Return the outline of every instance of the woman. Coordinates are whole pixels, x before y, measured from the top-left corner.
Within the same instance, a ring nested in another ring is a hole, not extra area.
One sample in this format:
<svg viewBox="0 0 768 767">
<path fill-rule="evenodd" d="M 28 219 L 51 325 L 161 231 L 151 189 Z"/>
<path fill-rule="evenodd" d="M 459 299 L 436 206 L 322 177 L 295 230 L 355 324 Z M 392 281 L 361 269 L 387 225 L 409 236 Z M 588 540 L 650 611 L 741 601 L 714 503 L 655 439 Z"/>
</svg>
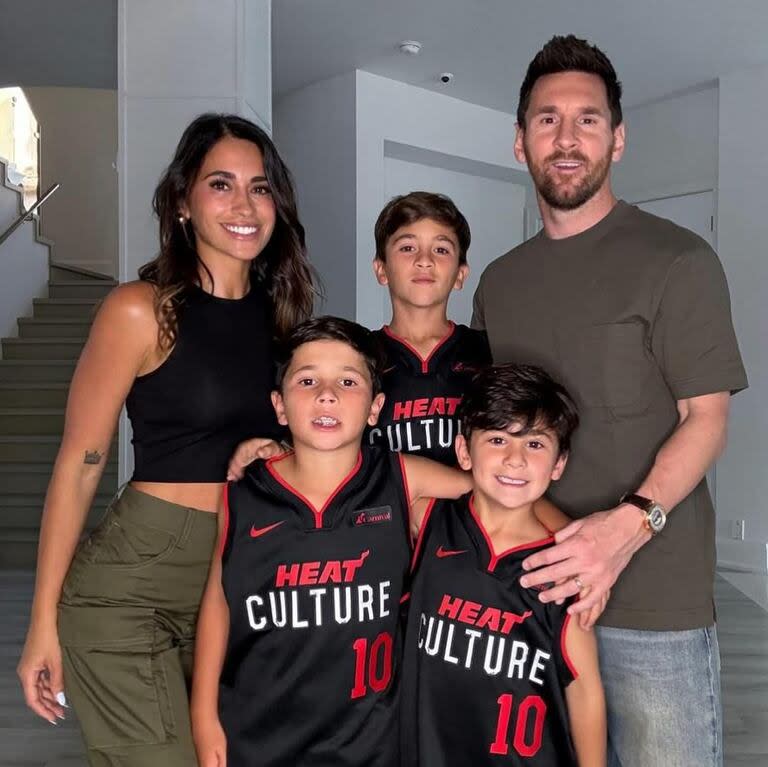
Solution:
<svg viewBox="0 0 768 767">
<path fill-rule="evenodd" d="M 18 670 L 28 706 L 52 723 L 64 715 L 65 700 L 73 702 L 93 765 L 188 765 L 196 763 L 189 724 L 187 692 L 197 612 L 216 536 L 216 511 L 231 451 L 249 434 L 279 435 L 270 400 L 273 340 L 311 314 L 314 291 L 290 175 L 266 133 L 238 116 L 205 114 L 188 126 L 155 193 L 154 208 L 160 223 L 160 254 L 138 272 L 141 280 L 116 287 L 100 308 L 71 384 L 64 434 L 47 494 L 40 537 L 36 587 L 28 635 Z M 135 464 L 133 479 L 88 540 L 77 544 L 124 403 L 132 423 Z"/>
</svg>

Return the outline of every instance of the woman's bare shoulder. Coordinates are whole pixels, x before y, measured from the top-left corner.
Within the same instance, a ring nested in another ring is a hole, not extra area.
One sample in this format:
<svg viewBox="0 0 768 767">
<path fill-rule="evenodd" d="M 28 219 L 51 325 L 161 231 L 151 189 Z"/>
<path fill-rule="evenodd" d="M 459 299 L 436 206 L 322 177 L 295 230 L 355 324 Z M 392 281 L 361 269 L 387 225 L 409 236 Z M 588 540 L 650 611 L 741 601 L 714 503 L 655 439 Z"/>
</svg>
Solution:
<svg viewBox="0 0 768 767">
<path fill-rule="evenodd" d="M 133 281 L 116 286 L 102 301 L 95 318 L 92 334 L 109 328 L 108 335 L 115 331 L 126 332 L 134 336 L 134 340 L 142 339 L 149 343 L 153 342 L 157 334 L 157 322 L 155 310 L 155 287 L 146 281 Z"/>
</svg>

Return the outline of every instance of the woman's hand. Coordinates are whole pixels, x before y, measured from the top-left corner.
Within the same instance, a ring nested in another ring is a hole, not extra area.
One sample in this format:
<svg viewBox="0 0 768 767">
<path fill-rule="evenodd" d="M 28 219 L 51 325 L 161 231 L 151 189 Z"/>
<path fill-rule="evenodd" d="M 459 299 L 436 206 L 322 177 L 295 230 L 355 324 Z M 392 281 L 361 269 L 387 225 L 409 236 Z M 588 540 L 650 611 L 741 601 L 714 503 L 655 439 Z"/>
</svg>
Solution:
<svg viewBox="0 0 768 767">
<path fill-rule="evenodd" d="M 52 724 L 57 724 L 57 719 L 64 719 L 64 711 L 66 703 L 64 692 L 61 651 L 57 634 L 55 628 L 44 630 L 31 625 L 17 669 L 17 673 L 23 689 L 25 700 L 31 710 Z"/>
<path fill-rule="evenodd" d="M 239 444 L 231 458 L 228 466 L 227 481 L 238 480 L 242 478 L 246 467 L 256 459 L 267 459 L 286 452 L 290 449 L 283 444 L 267 438 L 252 438 Z"/>
<path fill-rule="evenodd" d="M 193 722 L 193 736 L 199 767 L 226 767 L 226 737 L 220 722 L 217 717 L 213 716 L 204 723 Z"/>
</svg>

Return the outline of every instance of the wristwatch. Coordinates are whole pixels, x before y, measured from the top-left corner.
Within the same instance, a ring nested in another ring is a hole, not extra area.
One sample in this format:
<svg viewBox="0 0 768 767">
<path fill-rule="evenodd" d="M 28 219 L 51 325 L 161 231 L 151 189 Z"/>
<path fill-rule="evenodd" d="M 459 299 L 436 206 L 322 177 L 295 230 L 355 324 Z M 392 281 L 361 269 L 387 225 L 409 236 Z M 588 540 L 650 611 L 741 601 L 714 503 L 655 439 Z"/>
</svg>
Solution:
<svg viewBox="0 0 768 767">
<path fill-rule="evenodd" d="M 666 523 L 666 511 L 662 505 L 657 502 L 634 493 L 626 493 L 621 498 L 619 503 L 627 503 L 635 506 L 644 512 L 645 518 L 644 522 L 646 529 L 650 531 L 653 537 L 662 531 Z"/>
</svg>

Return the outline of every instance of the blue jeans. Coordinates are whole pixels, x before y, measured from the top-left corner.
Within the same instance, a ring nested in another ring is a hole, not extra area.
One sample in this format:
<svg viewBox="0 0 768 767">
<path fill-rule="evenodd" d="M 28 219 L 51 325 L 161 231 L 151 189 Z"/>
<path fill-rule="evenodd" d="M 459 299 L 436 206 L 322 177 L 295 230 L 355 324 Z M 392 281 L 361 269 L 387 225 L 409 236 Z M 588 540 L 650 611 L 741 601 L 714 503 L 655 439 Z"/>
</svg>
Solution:
<svg viewBox="0 0 768 767">
<path fill-rule="evenodd" d="M 608 751 L 608 767 L 723 767 L 721 702 L 720 695 L 720 661 L 716 630 L 712 627 L 683 631 L 644 631 L 596 627 L 602 678 L 607 701 L 609 746 Z"/>
</svg>

